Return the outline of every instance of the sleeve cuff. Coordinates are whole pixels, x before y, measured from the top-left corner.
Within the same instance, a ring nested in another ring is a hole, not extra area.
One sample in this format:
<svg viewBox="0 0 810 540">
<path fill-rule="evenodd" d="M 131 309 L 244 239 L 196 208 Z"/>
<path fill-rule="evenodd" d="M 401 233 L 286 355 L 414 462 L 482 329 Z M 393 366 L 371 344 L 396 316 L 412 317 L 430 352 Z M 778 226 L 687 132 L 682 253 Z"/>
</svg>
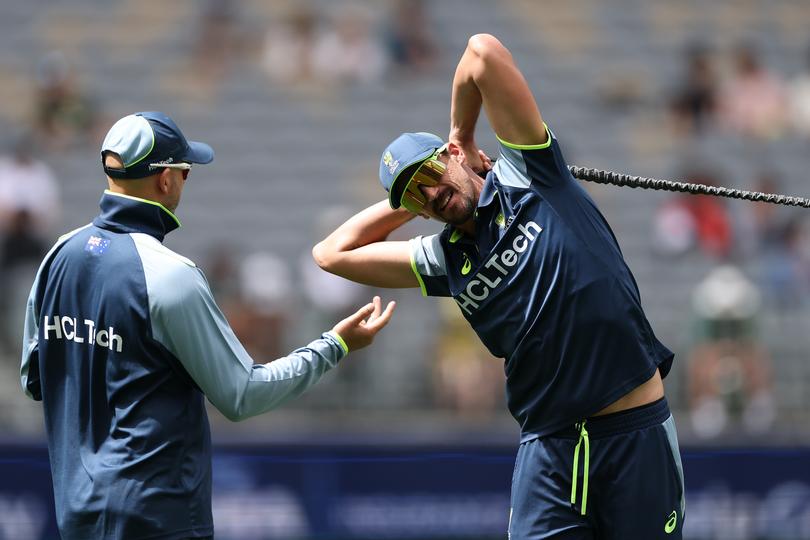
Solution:
<svg viewBox="0 0 810 540">
<path fill-rule="evenodd" d="M 544 122 L 544 127 L 546 131 L 547 137 L 547 142 L 540 144 L 533 144 L 529 145 L 521 144 L 516 144 L 506 141 L 502 139 L 496 135 L 497 140 L 503 145 L 509 148 L 520 150 L 537 150 L 546 149 L 550 147 L 552 143 L 552 134 L 547 126 Z"/>
<path fill-rule="evenodd" d="M 339 346 L 343 352 L 343 357 L 349 353 L 349 349 L 347 345 L 343 339 L 340 335 L 333 331 L 330 331 L 323 334 L 323 338 L 329 339 Z"/>
<path fill-rule="evenodd" d="M 420 287 L 423 298 L 428 296 L 425 284 L 423 279 L 417 267 L 416 258 L 415 256 L 416 242 L 420 242 L 420 238 L 416 237 L 409 240 L 409 253 L 411 268 L 417 280 Z"/>
</svg>

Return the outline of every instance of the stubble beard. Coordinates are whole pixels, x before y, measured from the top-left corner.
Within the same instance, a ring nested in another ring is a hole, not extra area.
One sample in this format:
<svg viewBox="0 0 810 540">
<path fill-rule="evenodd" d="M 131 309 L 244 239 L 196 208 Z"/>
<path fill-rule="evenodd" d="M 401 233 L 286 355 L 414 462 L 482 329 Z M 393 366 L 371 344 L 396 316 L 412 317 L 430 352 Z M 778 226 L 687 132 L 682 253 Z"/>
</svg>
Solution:
<svg viewBox="0 0 810 540">
<path fill-rule="evenodd" d="M 473 202 L 469 197 L 464 197 L 463 205 L 459 212 L 456 212 L 452 215 L 446 217 L 445 222 L 454 226 L 460 226 L 472 219 L 474 215 L 476 205 Z"/>
</svg>

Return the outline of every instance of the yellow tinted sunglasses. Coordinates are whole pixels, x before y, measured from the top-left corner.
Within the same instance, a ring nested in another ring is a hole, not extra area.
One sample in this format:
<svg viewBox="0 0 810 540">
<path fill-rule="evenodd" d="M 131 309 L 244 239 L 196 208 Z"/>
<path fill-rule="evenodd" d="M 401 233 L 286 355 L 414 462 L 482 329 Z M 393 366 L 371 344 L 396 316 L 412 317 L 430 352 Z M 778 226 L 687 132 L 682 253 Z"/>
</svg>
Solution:
<svg viewBox="0 0 810 540">
<path fill-rule="evenodd" d="M 432 156 L 422 163 L 408 182 L 406 186 L 400 201 L 401 205 L 411 212 L 419 215 L 423 210 L 426 203 L 426 199 L 419 187 L 422 185 L 430 187 L 437 185 L 446 170 L 446 165 L 437 158 L 448 146 L 443 144 Z"/>
</svg>

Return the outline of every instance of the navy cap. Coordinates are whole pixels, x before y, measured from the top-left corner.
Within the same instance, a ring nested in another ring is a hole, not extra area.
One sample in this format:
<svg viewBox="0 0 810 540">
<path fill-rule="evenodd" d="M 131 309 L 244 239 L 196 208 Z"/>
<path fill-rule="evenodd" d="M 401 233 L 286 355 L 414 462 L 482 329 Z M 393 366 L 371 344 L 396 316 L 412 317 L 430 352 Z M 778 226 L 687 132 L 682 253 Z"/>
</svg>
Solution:
<svg viewBox="0 0 810 540">
<path fill-rule="evenodd" d="M 173 120 L 162 112 L 139 112 L 120 119 L 111 127 L 102 144 L 101 151 L 102 164 L 106 173 L 112 178 L 131 179 L 143 178 L 159 172 L 159 168 L 149 166 L 155 163 L 176 163 L 181 162 L 203 164 L 210 163 L 214 157 L 214 152 L 210 146 L 202 142 L 188 141 Z M 123 168 L 114 168 L 103 166 L 106 152 L 113 152 L 119 155 L 123 162 Z"/>
<path fill-rule="evenodd" d="M 392 142 L 384 151 L 381 158 L 379 173 L 379 177 L 383 186 L 389 194 L 389 203 L 392 209 L 400 208 L 402 196 L 415 172 L 422 163 L 433 155 L 444 143 L 441 138 L 433 134 L 424 132 L 403 133 Z"/>
</svg>

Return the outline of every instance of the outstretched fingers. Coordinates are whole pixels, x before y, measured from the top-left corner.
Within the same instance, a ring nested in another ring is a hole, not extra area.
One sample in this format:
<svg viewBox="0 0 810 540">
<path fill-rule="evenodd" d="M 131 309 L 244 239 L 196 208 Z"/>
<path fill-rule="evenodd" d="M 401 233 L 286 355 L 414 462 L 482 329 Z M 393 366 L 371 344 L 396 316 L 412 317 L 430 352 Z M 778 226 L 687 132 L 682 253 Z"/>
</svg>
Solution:
<svg viewBox="0 0 810 540">
<path fill-rule="evenodd" d="M 353 314 L 348 317 L 342 321 L 349 325 L 354 326 L 360 326 L 367 317 L 371 317 L 375 309 L 374 303 L 369 303 L 362 307 Z"/>
<path fill-rule="evenodd" d="M 369 317 L 368 322 L 379 317 L 382 310 L 381 305 L 381 298 L 378 296 L 374 296 L 372 302 L 374 309 Z"/>
<path fill-rule="evenodd" d="M 381 309 L 381 302 L 379 297 L 375 297 L 375 309 L 374 311 L 366 322 L 366 328 L 373 332 L 375 334 L 384 327 L 385 327 L 392 317 L 396 305 L 396 301 L 390 301 L 383 312 Z"/>
<path fill-rule="evenodd" d="M 479 149 L 478 152 L 483 165 L 483 171 L 488 171 L 492 169 L 492 163 L 491 159 L 484 151 Z"/>
<path fill-rule="evenodd" d="M 353 314 L 338 323 L 333 329 L 344 342 L 350 351 L 367 346 L 373 341 L 374 337 L 390 320 L 395 307 L 395 302 L 391 301 L 383 311 L 380 296 L 375 296 L 372 301 L 361 308 Z"/>
</svg>

